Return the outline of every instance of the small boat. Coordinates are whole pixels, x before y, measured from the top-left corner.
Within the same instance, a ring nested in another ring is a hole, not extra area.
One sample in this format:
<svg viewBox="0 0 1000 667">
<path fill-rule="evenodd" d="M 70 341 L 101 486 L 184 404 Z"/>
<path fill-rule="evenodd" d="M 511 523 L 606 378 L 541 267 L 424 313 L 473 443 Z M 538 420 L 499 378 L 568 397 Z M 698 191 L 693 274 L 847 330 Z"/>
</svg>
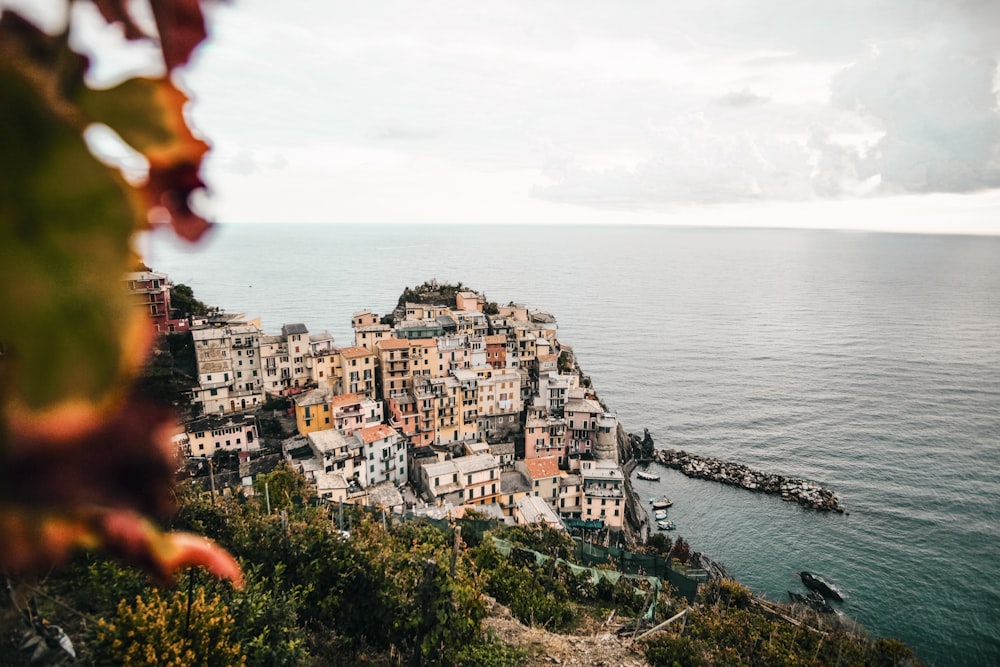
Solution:
<svg viewBox="0 0 1000 667">
<path fill-rule="evenodd" d="M 673 504 L 672 500 L 666 496 L 659 498 L 651 498 L 650 502 L 654 510 L 666 509 L 672 506 Z"/>
<path fill-rule="evenodd" d="M 667 510 L 657 510 L 654 514 L 654 519 L 659 521 L 660 520 L 665 520 L 667 517 Z"/>
<path fill-rule="evenodd" d="M 676 526 L 675 522 L 671 521 L 662 520 L 657 522 L 658 529 L 668 531 L 675 530 Z"/>
<path fill-rule="evenodd" d="M 819 594 L 826 599 L 832 599 L 839 602 L 843 601 L 842 596 L 835 590 L 825 582 L 806 571 L 798 573 L 804 585 L 811 590 Z"/>
<path fill-rule="evenodd" d="M 639 471 L 635 474 L 637 478 L 648 481 L 657 481 L 661 478 L 657 474 L 644 471 Z"/>
</svg>

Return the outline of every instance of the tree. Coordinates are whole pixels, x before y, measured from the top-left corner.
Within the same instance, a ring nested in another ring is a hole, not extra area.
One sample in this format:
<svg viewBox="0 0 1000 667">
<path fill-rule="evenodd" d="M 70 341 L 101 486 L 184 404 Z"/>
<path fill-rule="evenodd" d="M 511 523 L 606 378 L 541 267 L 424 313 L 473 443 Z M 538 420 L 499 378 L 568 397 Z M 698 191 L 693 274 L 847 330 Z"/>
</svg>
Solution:
<svg viewBox="0 0 1000 667">
<path fill-rule="evenodd" d="M 195 298 L 192 288 L 184 284 L 176 284 L 171 289 L 171 305 L 183 317 L 201 317 L 207 315 L 210 309 L 206 304 Z"/>
<path fill-rule="evenodd" d="M 313 489 L 301 474 L 291 468 L 287 461 L 282 460 L 272 472 L 258 475 L 254 482 L 254 492 L 261 498 L 268 497 L 272 508 L 289 507 L 297 497 L 300 501 L 315 494 Z"/>
</svg>

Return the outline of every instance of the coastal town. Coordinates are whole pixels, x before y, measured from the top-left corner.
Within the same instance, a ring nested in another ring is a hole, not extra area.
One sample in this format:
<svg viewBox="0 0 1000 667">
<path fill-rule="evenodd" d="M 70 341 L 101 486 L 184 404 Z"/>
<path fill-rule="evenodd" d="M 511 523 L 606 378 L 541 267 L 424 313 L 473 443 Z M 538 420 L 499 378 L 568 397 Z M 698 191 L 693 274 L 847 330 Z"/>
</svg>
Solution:
<svg viewBox="0 0 1000 667">
<path fill-rule="evenodd" d="M 305 323 L 285 323 L 275 335 L 264 333 L 259 320 L 217 311 L 189 321 L 171 317 L 170 280 L 164 273 L 145 271 L 127 275 L 127 287 L 147 309 L 158 332 L 190 333 L 197 362 L 197 380 L 189 396 L 199 418 L 188 421 L 175 440 L 192 460 L 235 456 L 244 463 L 241 484 L 252 494 L 251 461 L 263 448 L 258 416 L 294 417 L 294 434 L 280 442 L 281 457 L 306 477 L 322 500 L 437 516 L 459 517 L 471 509 L 486 517 L 515 524 L 545 523 L 558 529 L 585 528 L 609 541 L 624 540 L 629 494 L 619 452 L 621 433 L 616 415 L 604 406 L 576 363 L 572 350 L 558 339 L 556 318 L 518 303 L 498 307 L 470 289 L 453 290 L 450 303 L 405 302 L 385 318 L 367 309 L 352 314 L 353 340 L 344 346 L 327 332 L 311 332 Z M 432 281 L 420 287 L 432 293 L 441 286 Z"/>
</svg>

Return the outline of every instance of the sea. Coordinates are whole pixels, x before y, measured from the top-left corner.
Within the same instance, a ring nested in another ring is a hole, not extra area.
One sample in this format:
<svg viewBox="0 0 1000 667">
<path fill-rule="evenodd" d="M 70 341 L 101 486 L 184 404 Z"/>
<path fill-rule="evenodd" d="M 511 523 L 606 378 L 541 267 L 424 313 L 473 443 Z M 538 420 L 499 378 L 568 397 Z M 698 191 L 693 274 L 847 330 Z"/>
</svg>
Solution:
<svg viewBox="0 0 1000 667">
<path fill-rule="evenodd" d="M 156 231 L 139 242 L 147 264 L 192 287 L 198 298 L 211 305 L 261 318 L 264 331 L 277 333 L 285 323 L 305 323 L 311 332 L 329 331 L 340 345 L 352 344 L 351 315 L 366 308 L 383 315 L 393 309 L 403 289 L 431 279 L 467 285 L 499 303 L 517 302 L 551 313 L 558 321 L 559 340 L 570 346 L 601 398 L 629 433 L 650 432 L 657 446 L 741 463 L 761 470 L 815 481 L 837 493 L 845 514 L 817 512 L 768 496 L 700 480 L 651 464 L 659 482 L 634 481 L 642 499 L 665 494 L 673 499 L 670 517 L 693 549 L 710 555 L 753 591 L 776 601 L 787 601 L 788 591 L 805 592 L 797 573 L 806 569 L 829 581 L 845 596 L 839 610 L 875 634 L 902 640 L 931 665 L 1000 665 L 1000 237 L 890 234 L 829 231 L 632 226 L 219 224 L 207 239 L 193 247 Z"/>
</svg>

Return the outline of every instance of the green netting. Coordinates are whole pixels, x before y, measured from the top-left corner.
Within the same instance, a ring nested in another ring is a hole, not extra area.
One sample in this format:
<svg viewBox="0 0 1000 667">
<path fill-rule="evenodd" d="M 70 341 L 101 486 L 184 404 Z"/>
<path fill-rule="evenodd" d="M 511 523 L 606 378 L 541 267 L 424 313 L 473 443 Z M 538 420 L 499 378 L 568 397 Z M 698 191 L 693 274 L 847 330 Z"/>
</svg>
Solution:
<svg viewBox="0 0 1000 667">
<path fill-rule="evenodd" d="M 622 576 L 637 579 L 646 579 L 653 585 L 658 587 L 667 582 L 689 601 L 693 601 L 697 593 L 698 585 L 709 578 L 705 569 L 687 567 L 655 555 L 639 554 L 611 546 L 607 547 L 586 542 L 578 538 L 573 538 L 576 543 L 575 562 L 562 561 L 576 574 L 587 572 L 595 584 L 602 578 L 613 584 Z M 351 508 L 367 512 L 375 519 L 381 521 L 420 520 L 445 532 L 451 532 L 456 526 L 461 528 L 463 538 L 468 542 L 479 542 L 486 534 L 502 525 L 499 521 L 479 519 L 438 519 L 415 515 L 410 512 L 393 514 L 381 509 L 364 506 L 355 506 Z M 515 547 L 519 552 L 533 554 L 537 565 L 546 562 L 549 556 L 532 550 L 516 547 L 504 540 L 491 536 L 501 553 L 508 556 Z M 614 570 L 604 569 L 600 566 L 613 566 Z"/>
</svg>

